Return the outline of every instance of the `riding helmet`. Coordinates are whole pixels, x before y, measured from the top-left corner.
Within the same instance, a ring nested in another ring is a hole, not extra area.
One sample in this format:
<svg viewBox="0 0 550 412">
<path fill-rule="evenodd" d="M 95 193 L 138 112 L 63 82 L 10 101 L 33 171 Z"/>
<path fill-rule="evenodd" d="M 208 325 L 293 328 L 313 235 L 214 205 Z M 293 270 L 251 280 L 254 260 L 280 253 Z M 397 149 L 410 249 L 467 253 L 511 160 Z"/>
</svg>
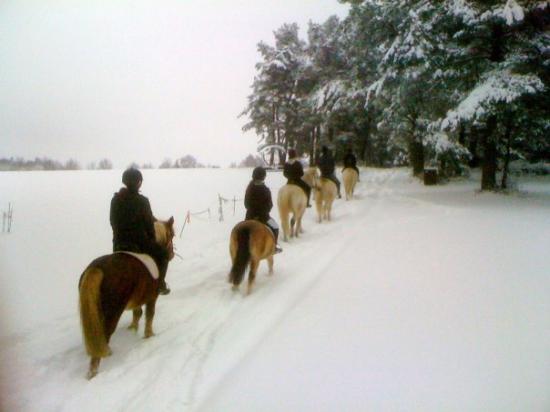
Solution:
<svg viewBox="0 0 550 412">
<path fill-rule="evenodd" d="M 255 180 L 264 180 L 266 176 L 266 172 L 265 168 L 259 166 L 253 169 L 252 178 Z"/>
<path fill-rule="evenodd" d="M 125 170 L 122 176 L 122 182 L 130 189 L 134 189 L 138 187 L 140 182 L 142 182 L 143 179 L 142 174 L 138 169 L 134 168 L 130 168 L 126 170 Z"/>
<path fill-rule="evenodd" d="M 297 157 L 297 153 L 295 149 L 289 149 L 288 152 L 288 158 L 291 159 L 295 158 Z"/>
</svg>

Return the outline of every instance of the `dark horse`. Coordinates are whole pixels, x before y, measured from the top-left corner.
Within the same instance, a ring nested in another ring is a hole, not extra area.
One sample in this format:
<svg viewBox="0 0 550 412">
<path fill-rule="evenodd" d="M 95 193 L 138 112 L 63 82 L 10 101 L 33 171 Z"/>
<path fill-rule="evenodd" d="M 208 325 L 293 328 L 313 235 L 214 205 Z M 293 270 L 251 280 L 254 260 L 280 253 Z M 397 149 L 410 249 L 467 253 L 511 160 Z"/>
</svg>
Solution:
<svg viewBox="0 0 550 412">
<path fill-rule="evenodd" d="M 154 335 L 152 325 L 158 293 L 158 279 L 153 278 L 144 264 L 134 256 L 123 253 L 116 253 L 100 257 L 91 262 L 81 276 L 79 283 L 79 293 L 80 315 L 85 346 L 88 354 L 91 358 L 89 370 L 87 376 L 89 380 L 98 373 L 98 369 L 101 358 L 110 355 L 109 341 L 124 310 L 133 310 L 133 319 L 129 328 L 137 331 L 139 320 L 143 312 L 141 306 L 146 305 L 146 322 L 144 336 L 148 338 Z M 168 260 L 164 262 L 156 262 L 159 268 L 166 267 L 174 255 L 172 239 L 174 235 L 173 224 L 174 220 L 172 216 L 168 221 L 155 221 L 156 242 L 168 250 Z"/>
</svg>

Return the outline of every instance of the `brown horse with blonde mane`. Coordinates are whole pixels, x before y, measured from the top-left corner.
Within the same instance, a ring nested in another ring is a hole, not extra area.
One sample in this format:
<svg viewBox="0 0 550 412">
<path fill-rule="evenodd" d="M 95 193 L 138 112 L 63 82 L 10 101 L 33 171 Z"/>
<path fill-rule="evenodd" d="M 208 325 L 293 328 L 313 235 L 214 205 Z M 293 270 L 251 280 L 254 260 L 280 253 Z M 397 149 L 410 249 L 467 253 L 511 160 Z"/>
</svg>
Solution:
<svg viewBox="0 0 550 412">
<path fill-rule="evenodd" d="M 84 342 L 87 352 L 91 359 L 87 376 L 89 380 L 98 373 L 98 369 L 101 358 L 106 357 L 110 355 L 109 341 L 124 310 L 133 310 L 133 320 L 128 329 L 137 330 L 139 321 L 143 312 L 141 307 L 145 304 L 145 312 L 146 320 L 144 337 L 148 338 L 154 335 L 152 325 L 158 293 L 159 280 L 154 278 L 145 265 L 137 257 L 121 252 L 100 257 L 91 262 L 80 277 L 79 286 L 79 299 L 80 313 Z M 168 262 L 174 257 L 173 241 L 174 233 L 173 224 L 175 220 L 171 217 L 168 221 L 156 221 L 154 225 L 157 243 L 167 249 L 168 259 L 164 262 L 156 262 L 157 266 L 167 268 Z"/>
<path fill-rule="evenodd" d="M 233 283 L 233 290 L 238 290 L 248 266 L 250 266 L 248 277 L 248 285 L 247 294 L 251 294 L 254 283 L 257 270 L 261 260 L 267 259 L 269 268 L 269 275 L 273 274 L 273 255 L 275 252 L 275 238 L 272 232 L 267 225 L 255 220 L 246 220 L 237 224 L 231 231 L 229 248 L 232 261 L 232 266 L 228 278 L 229 283 Z"/>
<path fill-rule="evenodd" d="M 278 193 L 278 197 L 277 201 L 281 223 L 283 231 L 283 240 L 287 242 L 289 238 L 298 237 L 300 233 L 303 233 L 302 226 L 302 220 L 306 207 L 307 201 L 307 197 L 303 189 L 294 184 L 287 184 L 282 186 Z"/>
<path fill-rule="evenodd" d="M 350 167 L 348 167 L 343 170 L 342 175 L 345 190 L 346 200 L 349 200 L 353 198 L 355 187 L 357 183 L 359 177 L 357 171 Z"/>
</svg>

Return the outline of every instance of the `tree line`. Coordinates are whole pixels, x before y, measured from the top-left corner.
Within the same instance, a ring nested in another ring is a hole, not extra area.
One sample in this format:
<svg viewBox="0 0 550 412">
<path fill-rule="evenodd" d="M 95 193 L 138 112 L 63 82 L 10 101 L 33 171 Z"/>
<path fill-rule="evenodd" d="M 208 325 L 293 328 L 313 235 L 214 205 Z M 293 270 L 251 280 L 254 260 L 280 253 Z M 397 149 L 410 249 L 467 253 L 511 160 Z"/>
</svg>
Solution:
<svg viewBox="0 0 550 412">
<path fill-rule="evenodd" d="M 70 159 L 64 163 L 46 157 L 36 158 L 32 160 L 28 160 L 18 157 L 16 158 L 13 157 L 9 158 L 0 158 L 0 171 L 41 171 L 64 170 L 82 170 L 81 165 L 75 159 Z M 205 165 L 201 163 L 192 155 L 185 155 L 173 161 L 168 158 L 164 159 L 158 166 L 159 169 L 198 168 L 217 168 L 220 166 L 214 165 Z M 250 154 L 238 163 L 232 163 L 230 167 L 253 167 L 261 164 L 261 159 L 257 156 Z M 87 165 L 85 169 L 92 170 L 108 170 L 113 169 L 113 164 L 110 159 L 104 158 L 97 162 L 92 162 Z M 132 162 L 126 168 L 132 167 L 140 169 L 154 169 L 153 164 L 148 162 L 140 165 L 136 162 Z"/>
<path fill-rule="evenodd" d="M 436 167 L 443 176 L 461 175 L 470 167 L 482 167 L 481 189 L 488 190 L 507 186 L 508 165 L 512 159 L 520 158 L 534 161 L 550 159 L 550 92 L 548 87 L 550 80 L 550 6 L 548 1 L 445 0 L 438 2 L 423 0 L 389 0 L 383 1 L 339 0 L 350 5 L 349 14 L 341 20 L 334 16 L 321 24 L 310 22 L 306 39 L 300 38 L 297 24 L 286 24 L 274 31 L 274 46 L 260 41 L 258 48 L 260 56 L 247 105 L 241 115 L 247 118 L 243 130 L 254 130 L 260 136 L 260 147 L 274 144 L 295 148 L 315 159 L 321 145 L 328 144 L 334 149 L 337 159 L 350 144 L 364 163 L 371 166 L 409 165 L 415 175 L 421 175 L 426 167 Z M 497 182 L 498 170 L 503 173 Z"/>
</svg>

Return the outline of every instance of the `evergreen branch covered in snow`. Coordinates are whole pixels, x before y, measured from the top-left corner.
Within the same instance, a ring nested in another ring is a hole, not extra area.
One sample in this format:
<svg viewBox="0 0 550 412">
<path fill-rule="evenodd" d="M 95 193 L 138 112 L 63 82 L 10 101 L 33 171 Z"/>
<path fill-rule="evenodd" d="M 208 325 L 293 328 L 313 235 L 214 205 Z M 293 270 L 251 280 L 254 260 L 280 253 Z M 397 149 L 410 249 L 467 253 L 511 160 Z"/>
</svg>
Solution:
<svg viewBox="0 0 550 412">
<path fill-rule="evenodd" d="M 461 120 L 473 120 L 482 118 L 490 111 L 494 105 L 500 102 L 511 103 L 520 97 L 526 94 L 533 94 L 544 90 L 544 85 L 538 76 L 532 74 L 528 75 L 524 75 L 512 73 L 509 69 L 491 71 L 481 83 L 470 92 L 462 101 L 455 110 L 448 111 L 446 118 L 442 122 L 441 129 L 455 128 Z"/>
</svg>

